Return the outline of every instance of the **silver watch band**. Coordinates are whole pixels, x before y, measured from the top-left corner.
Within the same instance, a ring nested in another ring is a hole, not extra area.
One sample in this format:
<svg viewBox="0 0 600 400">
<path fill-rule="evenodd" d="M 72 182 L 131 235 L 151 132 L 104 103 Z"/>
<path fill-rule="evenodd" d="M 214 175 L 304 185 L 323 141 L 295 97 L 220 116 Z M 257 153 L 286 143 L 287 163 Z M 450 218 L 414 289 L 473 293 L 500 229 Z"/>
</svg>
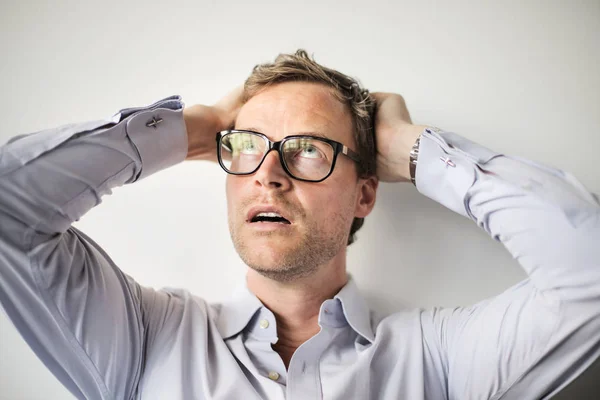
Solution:
<svg viewBox="0 0 600 400">
<path fill-rule="evenodd" d="M 416 186 L 416 172 L 419 152 L 420 142 L 422 136 L 422 132 L 417 138 L 410 152 L 409 165 L 410 178 L 412 183 Z M 436 127 L 428 127 L 423 131 L 430 133 L 434 132 L 438 133 L 442 131 L 442 130 Z"/>
<path fill-rule="evenodd" d="M 420 142 L 421 136 L 423 134 L 419 135 L 412 147 L 410 154 L 409 169 L 411 182 L 416 186 L 416 169 L 419 151 Z"/>
</svg>

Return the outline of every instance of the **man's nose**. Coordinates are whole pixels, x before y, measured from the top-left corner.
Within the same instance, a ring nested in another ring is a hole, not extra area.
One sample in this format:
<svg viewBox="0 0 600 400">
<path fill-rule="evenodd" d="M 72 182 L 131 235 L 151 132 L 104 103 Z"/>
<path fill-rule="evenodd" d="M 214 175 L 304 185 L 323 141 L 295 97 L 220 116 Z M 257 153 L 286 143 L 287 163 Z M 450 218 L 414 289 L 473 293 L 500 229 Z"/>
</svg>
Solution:
<svg viewBox="0 0 600 400">
<path fill-rule="evenodd" d="M 271 188 L 281 190 L 288 190 L 291 186 L 291 177 L 287 174 L 283 168 L 277 151 L 271 150 L 265 157 L 264 161 L 254 175 L 257 183 L 258 184 L 267 188 Z"/>
</svg>

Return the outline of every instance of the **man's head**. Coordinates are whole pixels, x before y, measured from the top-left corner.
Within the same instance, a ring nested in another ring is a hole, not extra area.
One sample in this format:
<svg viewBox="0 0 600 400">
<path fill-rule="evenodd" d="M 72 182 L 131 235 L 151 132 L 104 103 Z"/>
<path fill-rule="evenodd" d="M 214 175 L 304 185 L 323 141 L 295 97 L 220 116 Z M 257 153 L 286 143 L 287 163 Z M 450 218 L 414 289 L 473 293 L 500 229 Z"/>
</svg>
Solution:
<svg viewBox="0 0 600 400">
<path fill-rule="evenodd" d="M 244 86 L 244 104 L 238 116 L 235 128 L 260 132 L 275 142 L 292 135 L 306 135 L 321 136 L 341 143 L 360 155 L 360 163 L 340 153 L 330 176 L 321 182 L 306 182 L 292 178 L 283 169 L 277 151 L 269 152 L 258 170 L 253 175 L 239 176 L 229 175 L 227 179 L 227 193 L 230 231 L 236 249 L 247 265 L 273 279 L 289 281 L 301 276 L 306 276 L 345 250 L 346 246 L 353 242 L 355 234 L 374 205 L 377 180 L 375 176 L 376 154 L 373 121 L 375 103 L 367 91 L 362 89 L 352 78 L 318 64 L 302 50 L 292 55 L 280 55 L 273 63 L 256 66 Z M 291 223 L 269 223 L 255 215 L 258 211 L 279 213 Z M 314 156 L 316 150 L 307 147 L 300 156 Z M 320 156 L 327 159 L 332 157 L 331 152 Z"/>
</svg>

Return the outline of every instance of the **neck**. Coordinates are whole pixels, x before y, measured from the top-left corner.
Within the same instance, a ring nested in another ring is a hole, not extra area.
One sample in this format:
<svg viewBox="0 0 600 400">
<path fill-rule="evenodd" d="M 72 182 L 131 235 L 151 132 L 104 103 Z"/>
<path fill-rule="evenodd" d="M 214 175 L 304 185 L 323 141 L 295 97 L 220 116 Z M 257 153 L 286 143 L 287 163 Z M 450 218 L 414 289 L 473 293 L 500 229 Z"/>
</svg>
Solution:
<svg viewBox="0 0 600 400">
<path fill-rule="evenodd" d="M 334 297 L 348 281 L 345 265 L 346 259 L 346 252 L 342 251 L 326 264 L 319 267 L 315 273 L 292 282 L 279 282 L 268 278 L 251 269 L 248 269 L 247 278 L 248 287 L 261 301 L 268 308 L 274 313 L 277 323 L 278 342 L 273 347 L 281 356 L 287 368 L 295 350 L 303 343 L 319 332 L 318 319 L 321 304 L 326 300 Z"/>
</svg>

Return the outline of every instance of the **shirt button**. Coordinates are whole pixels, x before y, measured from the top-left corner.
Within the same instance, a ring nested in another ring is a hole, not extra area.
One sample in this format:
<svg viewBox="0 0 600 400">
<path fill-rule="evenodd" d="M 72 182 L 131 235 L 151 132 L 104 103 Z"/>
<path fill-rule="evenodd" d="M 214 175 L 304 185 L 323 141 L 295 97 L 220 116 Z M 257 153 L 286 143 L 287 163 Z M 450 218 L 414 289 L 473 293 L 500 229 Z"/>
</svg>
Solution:
<svg viewBox="0 0 600 400">
<path fill-rule="evenodd" d="M 265 319 L 264 319 L 262 320 L 261 320 L 259 324 L 260 328 L 264 329 L 268 328 L 269 324 L 269 321 Z"/>
<path fill-rule="evenodd" d="M 271 380 L 276 381 L 279 379 L 280 375 L 276 372 L 272 371 L 271 373 L 270 371 L 268 376 Z"/>
</svg>

